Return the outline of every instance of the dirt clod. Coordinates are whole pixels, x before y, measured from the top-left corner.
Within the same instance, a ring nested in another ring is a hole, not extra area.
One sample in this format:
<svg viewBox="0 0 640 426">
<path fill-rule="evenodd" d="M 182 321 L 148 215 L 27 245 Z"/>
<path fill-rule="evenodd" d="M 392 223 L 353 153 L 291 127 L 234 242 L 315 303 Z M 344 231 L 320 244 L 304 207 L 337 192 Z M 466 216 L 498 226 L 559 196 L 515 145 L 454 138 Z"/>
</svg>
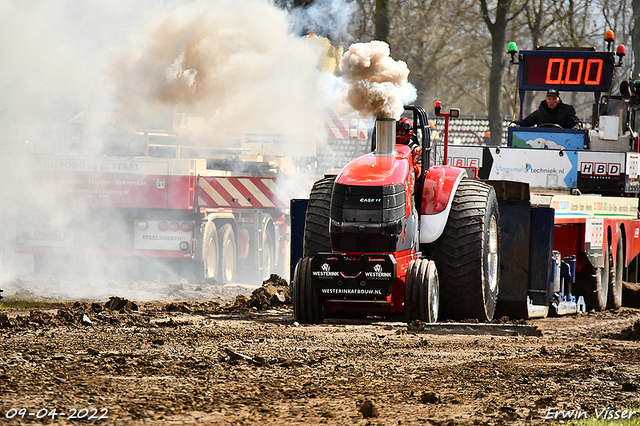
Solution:
<svg viewBox="0 0 640 426">
<path fill-rule="evenodd" d="M 111 311 L 125 311 L 123 310 L 137 311 L 138 307 L 135 303 L 121 297 L 114 296 L 109 298 L 109 301 L 103 306 L 107 309 Z"/>
<path fill-rule="evenodd" d="M 0 326 L 3 327 L 7 327 L 12 325 L 8 318 L 9 317 L 5 314 L 0 314 Z"/>
<path fill-rule="evenodd" d="M 439 396 L 434 392 L 423 392 L 420 398 L 421 402 L 424 404 L 434 404 L 439 402 L 440 400 Z"/>
<path fill-rule="evenodd" d="M 624 302 L 624 306 L 629 307 L 640 308 L 640 285 L 635 283 L 627 282 L 623 281 L 623 288 L 622 299 Z"/>
<path fill-rule="evenodd" d="M 639 341 L 640 339 L 640 320 L 637 320 L 633 325 L 624 329 L 621 333 L 621 338 L 625 340 L 630 340 Z"/>
<path fill-rule="evenodd" d="M 271 274 L 270 278 L 264 281 L 262 286 L 253 291 L 251 297 L 248 301 L 248 306 L 260 310 L 264 310 L 277 307 L 291 303 L 291 295 L 289 286 L 287 281 L 275 274 Z"/>
<path fill-rule="evenodd" d="M 187 303 L 181 302 L 176 302 L 174 303 L 168 303 L 164 308 L 165 311 L 170 312 L 174 312 L 191 313 L 191 310 Z"/>
<path fill-rule="evenodd" d="M 362 402 L 359 407 L 359 412 L 362 413 L 363 418 L 369 418 L 378 417 L 379 415 L 378 409 L 376 407 L 372 401 L 367 399 Z"/>
</svg>

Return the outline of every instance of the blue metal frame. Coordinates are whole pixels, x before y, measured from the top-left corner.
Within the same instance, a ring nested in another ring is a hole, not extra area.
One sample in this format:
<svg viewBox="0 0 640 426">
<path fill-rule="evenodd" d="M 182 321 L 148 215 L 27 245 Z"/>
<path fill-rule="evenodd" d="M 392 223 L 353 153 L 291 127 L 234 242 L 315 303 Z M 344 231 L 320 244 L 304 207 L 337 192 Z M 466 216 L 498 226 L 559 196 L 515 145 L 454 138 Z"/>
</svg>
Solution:
<svg viewBox="0 0 640 426">
<path fill-rule="evenodd" d="M 589 148 L 589 143 L 588 130 L 576 129 L 564 129 L 549 127 L 508 127 L 508 147 L 514 147 L 560 149 L 581 150 Z"/>
</svg>

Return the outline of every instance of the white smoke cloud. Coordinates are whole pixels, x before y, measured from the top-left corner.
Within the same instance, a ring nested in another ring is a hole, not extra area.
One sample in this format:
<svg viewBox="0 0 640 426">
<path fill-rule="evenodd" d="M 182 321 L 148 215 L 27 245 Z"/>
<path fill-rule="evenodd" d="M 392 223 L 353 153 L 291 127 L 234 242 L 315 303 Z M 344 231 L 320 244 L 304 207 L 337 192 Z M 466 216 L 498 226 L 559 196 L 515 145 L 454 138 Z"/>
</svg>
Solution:
<svg viewBox="0 0 640 426">
<path fill-rule="evenodd" d="M 30 0 L 0 0 L 0 116 L 0 199 L 0 278 L 23 271 L 32 266 L 25 256 L 15 254 L 15 241 L 18 219 L 22 218 L 22 207 L 31 202 L 40 200 L 44 208 L 55 195 L 55 185 L 38 192 L 45 182 L 42 176 L 35 176 L 28 171 L 28 153 L 33 152 L 65 152 L 73 141 L 77 141 L 69 121 L 83 112 L 110 108 L 109 95 L 103 70 L 110 50 L 123 43 L 129 30 L 142 20 L 143 13 L 161 5 L 155 0 L 106 2 L 91 0 L 80 2 L 69 0 L 34 1 Z"/>
<path fill-rule="evenodd" d="M 28 139 L 36 150 L 47 151 L 59 151 L 67 148 L 70 138 L 68 121 L 82 111 L 109 108 L 109 95 L 104 70 L 110 50 L 122 44 L 130 30 L 138 25 L 145 13 L 161 6 L 157 1 L 145 0 L 133 2 L 105 2 L 94 0 L 79 2 L 68 0 L 50 0 L 45 2 L 29 0 L 0 0 L 0 61 L 0 89 L 3 95 L 0 101 L 0 118 L 4 134 L 3 143 L 11 147 L 22 146 Z"/>
<path fill-rule="evenodd" d="M 121 114 L 138 127 L 163 114 L 159 112 L 180 105 L 192 116 L 201 117 L 202 128 L 193 130 L 212 139 L 228 133 L 249 132 L 288 134 L 316 134 L 320 132 L 321 119 L 317 82 L 321 73 L 317 66 L 321 53 L 316 44 L 290 34 L 287 13 L 262 0 L 222 0 L 213 3 L 198 2 L 182 5 L 163 14 L 155 14 L 145 25 L 140 34 L 118 56 L 112 67 L 112 73 L 117 89 L 116 98 L 122 107 Z"/>
<path fill-rule="evenodd" d="M 81 2 L 69 0 L 0 0 L 0 129 L 0 150 L 0 195 L 3 201 L 0 206 L 0 279 L 34 270 L 31 256 L 15 254 L 17 223 L 26 202 L 31 203 L 33 215 L 40 207 L 58 222 L 92 220 L 80 206 L 71 213 L 53 211 L 60 186 L 28 171 L 30 152 L 90 155 L 99 151 L 104 143 L 116 141 L 128 145 L 136 135 L 121 136 L 122 122 L 129 123 L 128 130 L 135 128 L 172 130 L 174 112 L 179 108 L 197 118 L 207 136 L 246 132 L 323 135 L 323 109 L 330 100 L 316 84 L 323 78 L 317 62 L 322 53 L 317 45 L 291 34 L 291 17 L 265 0 L 223 0 L 214 2 L 166 0 L 109 1 L 89 0 Z"/>
<path fill-rule="evenodd" d="M 314 33 L 332 40 L 334 44 L 349 45 L 354 41 L 353 34 L 349 31 L 352 20 L 357 11 L 357 2 L 346 0 L 316 0 L 308 6 L 304 8 L 295 8 L 291 9 L 291 13 L 293 24 L 293 33 L 300 35 L 304 35 Z"/>
<path fill-rule="evenodd" d="M 412 90 L 408 83 L 409 70 L 405 62 L 393 60 L 390 56 L 390 50 L 387 43 L 380 41 L 373 41 L 366 43 L 356 43 L 350 46 L 349 51 L 343 56 L 340 70 L 336 70 L 335 74 L 345 79 L 348 84 L 347 100 L 352 107 L 363 115 L 399 119 L 404 109 L 404 104 L 415 100 L 415 88 Z"/>
<path fill-rule="evenodd" d="M 386 71 L 361 70 L 370 83 L 360 83 L 360 91 L 350 92 L 346 83 L 354 83 L 356 65 L 347 60 L 345 79 L 323 72 L 317 62 L 324 53 L 319 44 L 292 34 L 292 23 L 297 17 L 274 7 L 269 0 L 164 1 L 152 0 L 123 1 L 21 0 L 0 0 L 0 127 L 2 131 L 0 138 L 0 195 L 3 201 L 0 211 L 1 239 L 0 279 L 25 271 L 13 246 L 18 228 L 16 220 L 25 202 L 40 202 L 39 207 L 48 212 L 59 197 L 55 181 L 46 186 L 43 178 L 27 172 L 29 152 L 60 153 L 76 146 L 74 155 L 90 155 L 113 141 L 129 143 L 134 134 L 125 137 L 115 132 L 142 128 L 174 131 L 174 112 L 182 110 L 193 118 L 191 131 L 211 143 L 227 143 L 229 135 L 254 132 L 325 137 L 324 113 L 327 106 L 340 104 L 348 92 L 350 102 L 354 96 L 367 96 L 383 89 L 370 104 L 389 107 L 392 115 L 411 93 L 411 86 L 406 83 L 408 71 L 384 52 L 370 52 L 372 66 L 388 67 Z M 299 19 L 316 33 L 331 35 L 333 40 L 349 40 L 347 27 L 356 2 L 338 1 L 319 1 Z M 52 216 L 58 221 L 92 221 L 79 206 L 71 215 L 59 211 Z M 359 61 L 357 45 L 349 57 Z M 336 107 L 337 114 L 345 114 L 348 110 Z"/>
</svg>

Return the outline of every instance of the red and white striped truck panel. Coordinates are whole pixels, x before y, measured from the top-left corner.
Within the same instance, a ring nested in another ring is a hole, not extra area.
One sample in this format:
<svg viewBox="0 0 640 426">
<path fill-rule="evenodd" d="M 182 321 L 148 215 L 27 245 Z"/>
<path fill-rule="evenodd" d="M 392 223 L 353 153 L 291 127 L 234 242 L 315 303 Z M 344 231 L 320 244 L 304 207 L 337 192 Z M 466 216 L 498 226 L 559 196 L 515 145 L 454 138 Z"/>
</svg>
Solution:
<svg viewBox="0 0 640 426">
<path fill-rule="evenodd" d="M 312 179 L 308 179 L 297 176 L 288 176 L 287 178 L 265 177 L 200 177 L 198 181 L 198 207 L 202 213 L 211 209 L 224 208 L 265 208 L 288 209 L 291 198 L 304 197 L 309 191 L 313 183 Z"/>
<path fill-rule="evenodd" d="M 327 137 L 331 139 L 343 139 L 356 138 L 362 140 L 368 140 L 368 127 L 369 123 L 367 118 L 346 118 L 340 117 L 330 112 L 325 118 L 325 123 L 327 131 Z"/>
</svg>

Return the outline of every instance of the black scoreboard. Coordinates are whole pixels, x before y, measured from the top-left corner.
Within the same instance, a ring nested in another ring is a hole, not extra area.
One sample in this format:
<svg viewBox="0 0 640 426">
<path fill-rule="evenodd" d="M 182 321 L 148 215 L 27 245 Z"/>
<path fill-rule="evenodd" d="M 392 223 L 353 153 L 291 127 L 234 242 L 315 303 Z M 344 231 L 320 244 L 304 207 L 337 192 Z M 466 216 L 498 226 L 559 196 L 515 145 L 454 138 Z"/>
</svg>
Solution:
<svg viewBox="0 0 640 426">
<path fill-rule="evenodd" d="M 560 91 L 600 92 L 607 92 L 611 86 L 615 61 L 613 52 L 577 51 L 551 50 L 538 50 L 534 51 L 521 51 L 519 70 L 519 90 L 541 90 L 556 89 Z"/>
</svg>

